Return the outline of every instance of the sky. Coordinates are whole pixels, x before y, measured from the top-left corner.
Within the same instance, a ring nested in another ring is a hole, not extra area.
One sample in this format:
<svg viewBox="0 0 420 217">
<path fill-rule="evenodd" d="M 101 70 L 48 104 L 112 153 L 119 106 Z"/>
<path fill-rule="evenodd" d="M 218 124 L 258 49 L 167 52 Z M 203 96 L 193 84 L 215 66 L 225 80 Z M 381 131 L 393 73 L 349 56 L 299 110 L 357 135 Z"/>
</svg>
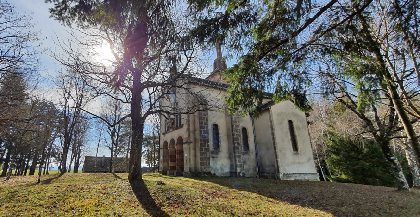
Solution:
<svg viewBox="0 0 420 217">
<path fill-rule="evenodd" d="M 61 68 L 59 64 L 50 56 L 51 53 L 57 51 L 58 47 L 56 45 L 58 37 L 63 40 L 69 36 L 67 32 L 72 30 L 70 28 L 62 26 L 59 22 L 49 17 L 48 5 L 42 1 L 38 0 L 13 0 L 9 2 L 11 2 L 16 8 L 17 12 L 31 17 L 30 21 L 34 27 L 33 31 L 37 33 L 40 40 L 42 44 L 41 45 L 42 52 L 39 57 L 40 61 L 39 71 L 44 78 L 48 78 L 52 75 L 56 73 Z M 46 81 L 46 85 L 50 84 L 51 81 Z"/>
<path fill-rule="evenodd" d="M 59 92 L 54 82 L 54 78 L 58 75 L 62 67 L 53 57 L 53 53 L 60 53 L 61 51 L 59 44 L 62 41 L 68 41 L 71 37 L 70 32 L 75 32 L 75 29 L 62 25 L 57 21 L 50 17 L 48 9 L 50 5 L 43 2 L 43 0 L 9 0 L 10 3 L 15 6 L 16 11 L 21 14 L 31 16 L 30 22 L 33 24 L 33 31 L 36 32 L 41 43 L 40 53 L 38 57 L 39 59 L 39 63 L 38 70 L 41 77 L 39 82 L 36 88 L 35 95 L 57 102 L 59 96 L 60 98 Z M 93 125 L 88 133 L 85 155 L 91 155 L 95 156 L 96 152 L 96 146 L 98 142 L 98 129 Z M 102 145 L 97 156 L 109 155 L 109 150 Z"/>
<path fill-rule="evenodd" d="M 70 41 L 71 37 L 70 32 L 77 32 L 77 29 L 73 29 L 60 23 L 52 18 L 50 16 L 48 9 L 51 5 L 46 3 L 42 0 L 9 0 L 10 3 L 15 6 L 16 11 L 21 14 L 31 17 L 30 21 L 33 25 L 33 31 L 37 33 L 41 44 L 38 69 L 41 77 L 40 81 L 36 88 L 35 95 L 42 97 L 55 102 L 59 101 L 59 92 L 54 82 L 54 78 L 58 75 L 62 67 L 53 57 L 54 53 L 58 54 L 62 51 L 59 45 L 62 42 Z M 95 155 L 98 141 L 98 130 L 96 126 L 92 126 L 88 134 L 87 142 L 85 151 L 85 155 Z M 215 58 L 215 50 L 213 51 L 202 52 L 202 56 L 201 60 L 206 68 L 206 71 L 211 72 L 213 65 L 213 61 Z M 102 145 L 97 156 L 107 155 L 108 157 L 110 154 L 109 150 Z M 228 66 L 232 65 L 232 61 L 228 61 Z M 94 105 L 92 109 L 96 109 Z"/>
</svg>

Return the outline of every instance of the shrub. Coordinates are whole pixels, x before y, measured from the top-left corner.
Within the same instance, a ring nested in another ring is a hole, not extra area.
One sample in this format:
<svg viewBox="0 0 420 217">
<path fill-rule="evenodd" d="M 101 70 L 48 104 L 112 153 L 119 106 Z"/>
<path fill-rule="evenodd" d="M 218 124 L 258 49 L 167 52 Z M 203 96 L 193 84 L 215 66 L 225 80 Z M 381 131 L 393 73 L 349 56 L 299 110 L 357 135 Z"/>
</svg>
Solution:
<svg viewBox="0 0 420 217">
<path fill-rule="evenodd" d="M 390 165 L 384 156 L 380 148 L 374 141 L 366 139 L 352 139 L 340 136 L 333 133 L 329 133 L 326 141 L 327 147 L 327 155 L 326 162 L 331 173 L 330 180 L 340 182 L 348 182 L 360 184 L 375 185 L 394 186 L 394 179 L 390 172 Z"/>
</svg>

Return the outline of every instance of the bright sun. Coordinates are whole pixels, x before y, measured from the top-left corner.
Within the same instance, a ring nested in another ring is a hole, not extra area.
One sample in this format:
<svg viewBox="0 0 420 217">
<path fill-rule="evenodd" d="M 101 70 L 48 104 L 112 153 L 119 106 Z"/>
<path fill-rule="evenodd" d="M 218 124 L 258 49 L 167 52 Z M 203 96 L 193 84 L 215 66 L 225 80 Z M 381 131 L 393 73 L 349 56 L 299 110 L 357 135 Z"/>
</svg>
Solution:
<svg viewBox="0 0 420 217">
<path fill-rule="evenodd" d="M 96 56 L 95 54 L 95 59 L 99 62 L 105 65 L 111 65 L 115 60 L 115 58 L 110 47 L 109 43 L 104 40 L 100 45 L 96 46 L 95 50 Z"/>
</svg>

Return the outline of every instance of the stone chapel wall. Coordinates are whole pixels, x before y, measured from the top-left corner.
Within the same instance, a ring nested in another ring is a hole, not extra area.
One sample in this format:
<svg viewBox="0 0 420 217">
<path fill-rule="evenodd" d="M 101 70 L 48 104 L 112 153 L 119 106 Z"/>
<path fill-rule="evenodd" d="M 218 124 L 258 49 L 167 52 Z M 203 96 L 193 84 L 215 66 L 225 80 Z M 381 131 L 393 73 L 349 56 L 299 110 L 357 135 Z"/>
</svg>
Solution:
<svg viewBox="0 0 420 217">
<path fill-rule="evenodd" d="M 257 118 L 255 119 L 256 137 L 257 159 L 258 168 L 260 176 L 265 177 L 276 178 L 278 174 L 276 153 L 275 151 L 274 134 L 273 127 L 271 123 L 272 121 L 270 115 L 270 110 L 266 110 Z"/>
<path fill-rule="evenodd" d="M 280 173 L 280 179 L 286 179 L 313 180 L 317 180 L 319 179 L 314 162 L 312 149 L 310 141 L 305 113 L 297 109 L 291 101 L 285 101 L 274 105 L 270 108 L 272 116 L 273 125 L 275 134 L 275 142 L 277 150 L 276 151 L 278 159 L 278 165 Z M 289 121 L 292 121 L 296 137 L 298 151 L 293 150 L 291 135 L 289 129 Z"/>
</svg>

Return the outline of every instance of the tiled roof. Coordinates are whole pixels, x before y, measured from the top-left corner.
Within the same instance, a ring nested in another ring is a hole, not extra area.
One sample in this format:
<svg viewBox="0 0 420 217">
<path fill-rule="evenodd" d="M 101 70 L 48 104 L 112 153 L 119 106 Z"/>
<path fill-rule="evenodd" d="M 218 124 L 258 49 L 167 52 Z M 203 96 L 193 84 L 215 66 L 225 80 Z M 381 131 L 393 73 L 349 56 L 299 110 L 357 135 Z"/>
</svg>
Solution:
<svg viewBox="0 0 420 217">
<path fill-rule="evenodd" d="M 214 88 L 224 90 L 228 90 L 226 89 L 230 86 L 227 84 L 223 83 L 209 80 L 195 77 L 189 76 L 187 77 L 186 77 L 189 82 L 195 84 L 201 85 Z"/>
<path fill-rule="evenodd" d="M 263 104 L 258 107 L 258 110 L 263 111 L 267 110 L 268 109 L 275 104 L 275 102 L 271 100 Z"/>
<path fill-rule="evenodd" d="M 229 88 L 229 84 L 227 84 L 210 80 L 206 79 L 199 78 L 191 76 L 185 76 L 190 83 L 196 84 L 213 88 L 222 90 L 226 90 Z M 264 92 L 264 96 L 267 98 L 271 98 L 272 97 L 272 93 Z"/>
</svg>

